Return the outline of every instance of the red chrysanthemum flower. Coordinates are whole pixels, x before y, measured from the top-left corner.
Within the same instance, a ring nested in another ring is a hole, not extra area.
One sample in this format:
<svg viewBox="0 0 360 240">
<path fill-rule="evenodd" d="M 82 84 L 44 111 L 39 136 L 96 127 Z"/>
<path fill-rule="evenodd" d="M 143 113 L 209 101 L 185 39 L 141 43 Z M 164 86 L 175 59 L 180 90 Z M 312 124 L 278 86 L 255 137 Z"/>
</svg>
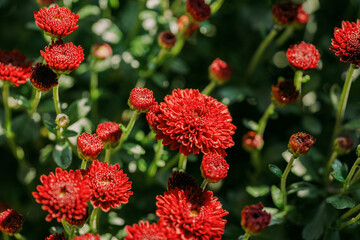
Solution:
<svg viewBox="0 0 360 240">
<path fill-rule="evenodd" d="M 91 191 L 88 185 L 89 184 L 87 180 L 82 178 L 80 170 L 75 171 L 71 170 L 69 172 L 56 167 L 55 174 L 51 172 L 49 176 L 43 175 L 39 178 L 42 184 L 37 186 L 37 192 L 32 193 L 37 203 L 43 204 L 42 209 L 49 212 L 46 218 L 46 222 L 56 218 L 59 223 L 63 218 L 81 220 L 86 213 L 88 207 L 87 202 L 90 198 Z"/>
<path fill-rule="evenodd" d="M 134 110 L 140 112 L 144 112 L 148 111 L 151 106 L 155 103 L 155 100 L 153 96 L 153 92 L 149 89 L 140 87 L 136 87 L 130 92 L 130 96 L 128 102 L 129 106 Z"/>
<path fill-rule="evenodd" d="M 205 20 L 209 18 L 211 14 L 211 10 L 210 5 L 206 4 L 204 0 L 187 0 L 186 5 L 186 10 L 191 16 L 194 20 L 200 22 Z"/>
<path fill-rule="evenodd" d="M 35 24 L 52 37 L 59 38 L 65 37 L 71 33 L 78 28 L 77 22 L 80 15 L 72 13 L 67 7 L 58 7 L 58 5 L 53 6 L 55 7 L 47 8 L 45 7 L 39 10 L 38 12 L 34 11 L 34 17 L 36 21 Z"/>
<path fill-rule="evenodd" d="M 85 132 L 80 135 L 77 139 L 77 145 L 78 153 L 82 159 L 89 160 L 91 161 L 97 158 L 97 157 L 103 148 L 103 144 L 101 138 L 94 134 L 87 133 Z"/>
<path fill-rule="evenodd" d="M 343 155 L 343 154 L 347 154 L 353 149 L 354 141 L 352 139 L 343 137 L 339 137 L 335 139 L 335 150 L 336 150 L 338 154 Z"/>
<path fill-rule="evenodd" d="M 69 42 L 70 43 L 65 43 L 61 40 L 57 40 L 59 41 L 54 42 L 49 46 L 45 47 L 45 51 L 39 51 L 51 69 L 55 72 L 59 74 L 68 74 L 72 71 L 78 68 L 84 59 L 83 47 L 79 46 L 77 48 L 73 43 Z"/>
<path fill-rule="evenodd" d="M 120 128 L 119 124 L 118 124 L 114 122 L 105 122 L 98 125 L 96 131 L 97 136 L 100 138 L 105 146 L 109 145 L 110 146 L 116 146 L 122 134 L 122 130 Z"/>
<path fill-rule="evenodd" d="M 172 189 L 176 189 L 176 188 L 184 190 L 189 187 L 197 187 L 198 185 L 198 184 L 194 177 L 187 173 L 182 171 L 174 171 L 168 179 L 167 182 L 167 190 L 169 191 Z"/>
<path fill-rule="evenodd" d="M 180 16 L 177 21 L 178 27 L 178 32 L 182 32 L 184 29 L 184 27 L 188 27 L 187 28 L 185 31 L 185 36 L 189 37 L 190 36 L 199 28 L 199 23 L 197 22 L 191 22 L 188 16 L 184 15 Z"/>
<path fill-rule="evenodd" d="M 100 240 L 100 235 L 98 234 L 94 235 L 96 234 L 90 233 L 86 233 L 86 234 L 74 237 L 73 240 Z"/>
<path fill-rule="evenodd" d="M 45 240 L 67 240 L 67 238 L 66 238 L 64 233 L 57 233 L 53 234 L 45 238 Z"/>
<path fill-rule="evenodd" d="M 225 149 L 234 145 L 231 135 L 235 133 L 236 126 L 232 124 L 232 118 L 226 106 L 212 97 L 202 94 L 196 89 L 187 89 L 183 90 L 177 89 L 172 91 L 172 95 L 167 95 L 164 102 L 160 104 L 160 109 L 163 114 L 159 114 L 156 139 L 163 139 L 163 145 L 170 145 L 171 150 L 179 149 L 180 153 L 186 156 L 192 153 L 198 155 L 200 151 L 204 153 L 212 152 L 216 152 L 222 155 L 226 155 Z"/>
<path fill-rule="evenodd" d="M 281 107 L 295 103 L 298 100 L 299 96 L 299 92 L 296 88 L 293 81 L 294 80 L 280 80 L 277 84 L 276 86 L 272 85 L 272 99 L 275 104 Z"/>
<path fill-rule="evenodd" d="M 111 56 L 112 56 L 113 52 L 111 46 L 109 44 L 105 43 L 98 43 L 94 45 L 93 45 L 91 49 L 91 52 L 95 58 L 100 59 L 105 59 Z"/>
<path fill-rule="evenodd" d="M 8 209 L 0 213 L 0 231 L 1 231 L 8 234 L 12 234 L 17 233 L 21 229 L 23 222 L 23 216 L 19 213 L 16 211 L 12 209 Z"/>
<path fill-rule="evenodd" d="M 172 32 L 168 31 L 164 31 L 160 33 L 158 37 L 158 43 L 160 47 L 165 49 L 169 50 L 175 45 L 176 41 L 177 40 L 175 35 Z"/>
<path fill-rule="evenodd" d="M 298 24 L 303 24 L 307 22 L 309 17 L 309 16 L 303 9 L 301 4 L 296 4 L 290 1 L 285 1 L 287 2 L 279 2 L 275 3 L 272 7 L 272 13 L 274 20 L 277 24 L 283 25 Z"/>
<path fill-rule="evenodd" d="M 18 86 L 24 84 L 30 76 L 32 62 L 26 62 L 26 56 L 22 54 L 17 50 L 8 51 L 2 50 L 0 50 L 0 80 L 5 81 L 10 81 L 16 86 Z"/>
<path fill-rule="evenodd" d="M 201 166 L 201 173 L 203 178 L 207 180 L 207 182 L 214 183 L 218 182 L 222 179 L 223 179 L 227 176 L 228 168 L 229 170 L 229 165 L 226 161 L 223 156 L 219 155 L 216 153 L 208 153 L 203 156 Z"/>
<path fill-rule="evenodd" d="M 161 114 L 159 103 L 155 102 L 146 113 L 146 119 L 148 122 L 150 126 L 153 130 L 153 131 L 157 132 L 157 125 L 159 124 L 158 119 L 158 115 Z"/>
<path fill-rule="evenodd" d="M 245 150 L 249 152 L 256 150 L 260 150 L 263 146 L 264 143 L 263 138 L 262 136 L 254 131 L 249 131 L 243 136 L 242 141 L 242 145 Z"/>
<path fill-rule="evenodd" d="M 286 54 L 289 62 L 296 70 L 308 70 L 316 68 L 318 66 L 319 58 L 320 60 L 320 55 L 318 51 L 315 46 L 309 43 L 301 42 L 301 43 L 293 45 L 291 45 Z"/>
<path fill-rule="evenodd" d="M 231 78 L 232 74 L 232 69 L 227 63 L 223 61 L 219 58 L 216 58 L 212 63 L 209 68 L 209 75 L 211 80 L 217 82 L 218 84 L 222 84 L 226 82 Z"/>
<path fill-rule="evenodd" d="M 87 207 L 86 213 L 82 216 L 82 218 L 81 219 L 77 219 L 71 218 L 66 217 L 65 220 L 69 225 L 75 227 L 79 228 L 83 227 L 84 223 L 85 224 L 89 217 L 89 212 Z"/>
<path fill-rule="evenodd" d="M 58 85 L 58 79 L 57 74 L 53 72 L 49 66 L 41 63 L 37 63 L 31 72 L 30 81 L 33 86 L 34 87 L 40 91 L 47 91 L 51 89 L 53 87 Z"/>
<path fill-rule="evenodd" d="M 123 239 L 126 240 L 168 240 L 172 239 L 175 240 L 175 234 L 173 233 L 160 222 L 156 223 L 149 224 L 148 220 L 144 222 L 140 220 L 139 224 L 134 224 L 131 226 L 126 226 L 125 229 L 128 235 Z"/>
<path fill-rule="evenodd" d="M 92 191 L 90 200 L 93 204 L 94 208 L 100 207 L 104 212 L 108 212 L 111 208 L 115 208 L 123 204 L 128 203 L 128 199 L 133 193 L 130 191 L 132 182 L 128 181 L 127 175 L 123 173 L 123 170 L 120 170 L 120 164 L 110 165 L 107 163 L 101 163 L 96 159 L 87 169 L 84 173 L 85 177 L 86 175 L 90 181 L 89 185 Z"/>
<path fill-rule="evenodd" d="M 313 146 L 316 141 L 311 135 L 301 132 L 291 135 L 288 146 L 289 150 L 295 157 L 299 157 L 305 155 L 310 149 Z"/>
<path fill-rule="evenodd" d="M 157 201 L 156 205 L 157 207 L 156 214 L 164 224 L 166 226 L 173 230 L 178 235 L 176 239 L 182 239 L 195 240 L 199 239 L 206 240 L 210 240 L 221 239 L 226 222 L 222 217 L 226 216 L 229 213 L 223 209 L 221 204 L 211 191 L 203 190 L 197 187 L 187 188 L 185 190 L 173 189 L 168 192 L 164 193 L 164 196 L 156 196 Z"/>
<path fill-rule="evenodd" d="M 241 213 L 241 224 L 244 230 L 249 233 L 254 234 L 258 233 L 264 230 L 270 223 L 271 219 L 271 215 L 262 209 L 265 207 L 261 204 L 263 203 L 258 203 L 257 205 L 245 206 Z"/>
<path fill-rule="evenodd" d="M 335 28 L 334 33 L 334 37 L 331 41 L 331 45 L 329 49 L 335 52 L 335 55 L 339 57 L 342 62 L 349 62 L 356 65 L 360 66 L 360 20 L 357 20 L 357 23 L 345 21 L 342 22 L 342 28 Z"/>
</svg>

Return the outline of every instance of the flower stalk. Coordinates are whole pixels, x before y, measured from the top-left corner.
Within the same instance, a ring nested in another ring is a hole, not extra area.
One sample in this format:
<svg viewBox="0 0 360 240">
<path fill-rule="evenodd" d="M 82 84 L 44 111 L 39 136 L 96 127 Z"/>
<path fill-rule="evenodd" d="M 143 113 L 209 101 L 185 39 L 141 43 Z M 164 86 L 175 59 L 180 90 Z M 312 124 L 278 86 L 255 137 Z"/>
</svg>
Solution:
<svg viewBox="0 0 360 240">
<path fill-rule="evenodd" d="M 105 151 L 105 158 L 104 162 L 110 163 L 108 162 L 110 162 L 111 152 L 111 148 L 109 147 L 107 147 Z"/>
<path fill-rule="evenodd" d="M 267 123 L 269 118 L 273 113 L 275 109 L 275 104 L 273 103 L 271 103 L 265 111 L 263 115 L 260 119 L 258 124 L 258 128 L 257 133 L 262 136 L 263 136 Z"/>
<path fill-rule="evenodd" d="M 204 191 L 206 187 L 208 183 L 209 182 L 205 179 L 204 179 L 201 185 L 201 187 Z"/>
<path fill-rule="evenodd" d="M 115 149 L 114 148 L 114 152 L 120 150 L 124 142 L 125 142 L 129 135 L 136 121 L 137 117 L 140 113 L 136 111 L 133 111 L 133 113 L 129 122 L 127 126 L 123 132 L 119 141 L 119 143 Z"/>
<path fill-rule="evenodd" d="M 214 88 L 216 87 L 217 83 L 214 81 L 212 81 L 210 80 L 209 84 L 205 87 L 201 93 L 205 95 L 210 95 Z"/>
<path fill-rule="evenodd" d="M 28 112 L 31 117 L 36 111 L 41 98 L 41 91 L 40 91 L 36 89 L 35 90 L 35 94 L 34 99 L 33 99 L 31 108 Z"/>
<path fill-rule="evenodd" d="M 340 217 L 340 221 L 341 219 L 342 221 L 354 214 L 359 211 L 360 211 L 360 204 L 357 205 L 346 212 Z"/>
<path fill-rule="evenodd" d="M 180 154 L 179 159 L 178 166 L 178 170 L 181 171 L 185 171 L 186 169 L 187 160 L 187 156 L 186 156 L 182 154 Z"/>
<path fill-rule="evenodd" d="M 163 149 L 164 145 L 162 144 L 162 140 L 158 140 L 157 142 L 155 154 L 154 158 L 148 170 L 148 176 L 150 177 L 154 177 L 157 171 L 157 166 L 163 152 Z"/>
<path fill-rule="evenodd" d="M 343 191 L 346 192 L 347 192 L 351 184 L 350 185 L 351 181 L 351 180 L 355 172 L 359 167 L 360 162 L 360 158 L 357 158 L 357 159 L 353 165 L 348 175 L 345 180 L 344 184 L 343 185 Z"/>
<path fill-rule="evenodd" d="M 294 154 L 292 154 L 292 155 L 283 174 L 281 178 L 281 187 L 280 189 L 282 194 L 283 200 L 283 209 L 285 209 L 287 205 L 287 197 L 286 184 L 286 180 L 289 173 L 291 169 L 293 163 L 296 158 Z"/>
<path fill-rule="evenodd" d="M 98 208 L 94 208 L 91 214 L 90 219 L 90 223 L 89 221 L 90 227 L 93 233 L 97 233 L 98 231 L 98 222 L 100 210 L 100 207 L 96 207 Z"/>
<path fill-rule="evenodd" d="M 241 240 L 248 240 L 251 236 L 252 235 L 248 232 L 247 232 L 242 236 Z M 239 237 L 239 239 L 240 239 L 240 238 Z"/>
<path fill-rule="evenodd" d="M 98 100 L 99 96 L 98 85 L 98 74 L 93 68 L 94 64 L 90 64 L 92 65 L 92 68 L 89 70 L 91 71 L 90 76 L 90 90 L 91 108 L 91 116 L 94 121 L 97 121 L 98 117 Z"/>
<path fill-rule="evenodd" d="M 61 114 L 61 110 L 59 98 L 59 86 L 57 85 L 58 86 L 54 86 L 53 89 L 53 97 L 55 110 L 57 115 Z"/>
</svg>

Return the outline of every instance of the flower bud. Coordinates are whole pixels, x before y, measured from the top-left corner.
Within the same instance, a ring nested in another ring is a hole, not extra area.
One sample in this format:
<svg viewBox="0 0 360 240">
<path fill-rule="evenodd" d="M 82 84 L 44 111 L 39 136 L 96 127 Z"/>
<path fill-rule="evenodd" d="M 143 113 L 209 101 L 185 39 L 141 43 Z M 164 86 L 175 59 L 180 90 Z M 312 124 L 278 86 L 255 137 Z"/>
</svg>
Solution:
<svg viewBox="0 0 360 240">
<path fill-rule="evenodd" d="M 320 54 L 319 52 L 314 45 L 309 43 L 302 42 L 297 44 L 290 46 L 286 53 L 288 60 L 292 67 L 293 67 L 297 70 L 303 70 L 301 71 L 310 70 L 315 68 L 319 65 L 318 64 L 320 58 Z"/>
<path fill-rule="evenodd" d="M 71 226 L 78 228 L 82 228 L 84 224 L 85 224 L 89 217 L 88 207 L 86 213 L 81 219 L 75 219 L 71 218 L 73 219 L 66 218 L 65 221 Z"/>
<path fill-rule="evenodd" d="M 275 3 L 272 7 L 272 13 L 275 24 L 276 23 L 280 25 L 288 25 L 295 24 L 299 25 L 304 24 L 308 21 L 309 16 L 303 9 L 301 4 L 296 4 L 290 1 L 285 1 L 287 2 L 279 2 Z"/>
<path fill-rule="evenodd" d="M 295 103 L 298 100 L 299 96 L 299 92 L 296 88 L 294 84 L 293 80 L 280 80 L 277 84 L 276 86 L 272 85 L 272 100 L 277 106 L 282 107 Z"/>
<path fill-rule="evenodd" d="M 58 127 L 63 128 L 67 127 L 70 121 L 69 117 L 65 114 L 61 113 L 62 114 L 58 114 L 55 120 L 55 121 L 58 126 Z"/>
<path fill-rule="evenodd" d="M 53 234 L 45 238 L 45 240 L 67 240 L 67 238 L 66 238 L 64 233 L 57 233 Z"/>
<path fill-rule="evenodd" d="M 158 43 L 160 47 L 165 49 L 170 50 L 175 45 L 176 41 L 177 40 L 175 35 L 169 31 L 164 31 L 160 33 L 158 37 Z"/>
<path fill-rule="evenodd" d="M 114 122 L 105 122 L 98 125 L 96 131 L 97 136 L 101 139 L 104 145 L 105 146 L 109 146 L 111 147 L 116 146 L 122 134 L 122 130 L 120 128 L 119 124 L 118 124 Z"/>
<path fill-rule="evenodd" d="M 12 209 L 8 209 L 0 213 L 0 231 L 1 231 L 8 234 L 12 234 L 17 233 L 21 229 L 23 222 L 23 216 L 19 213 L 16 211 Z"/>
<path fill-rule="evenodd" d="M 232 74 L 232 69 L 227 63 L 223 61 L 219 58 L 216 58 L 212 63 L 209 68 L 209 76 L 211 80 L 217 82 L 218 84 L 222 84 L 226 82 L 231 78 Z"/>
<path fill-rule="evenodd" d="M 258 203 L 257 205 L 245 206 L 241 213 L 241 224 L 245 232 L 252 234 L 255 234 L 260 232 L 264 230 L 270 223 L 271 219 L 271 215 L 262 209 L 265 207 L 261 204 L 263 203 Z"/>
<path fill-rule="evenodd" d="M 343 137 L 338 137 L 340 138 L 336 138 L 334 143 L 335 145 L 335 151 L 340 155 L 348 154 L 353 148 L 354 143 L 352 139 Z"/>
<path fill-rule="evenodd" d="M 200 22 L 205 20 L 209 18 L 211 14 L 211 10 L 210 5 L 206 4 L 204 0 L 187 0 L 186 5 L 186 10 L 191 16 L 194 20 Z"/>
<path fill-rule="evenodd" d="M 180 16 L 177 21 L 178 27 L 178 32 L 182 32 L 184 29 L 184 27 L 186 27 L 185 34 L 185 36 L 189 37 L 190 36 L 199 28 L 199 23 L 197 22 L 191 22 L 188 16 L 184 15 Z"/>
<path fill-rule="evenodd" d="M 249 152 L 256 150 L 260 150 L 263 146 L 264 140 L 263 142 L 263 137 L 259 134 L 258 134 L 254 131 L 250 131 L 244 135 L 242 141 L 242 145 L 245 150 Z"/>
<path fill-rule="evenodd" d="M 208 153 L 203 156 L 201 166 L 200 168 L 202 176 L 205 179 L 210 183 L 214 183 L 219 182 L 219 181 L 227 176 L 228 168 L 229 170 L 229 165 L 224 158 L 216 153 Z"/>
<path fill-rule="evenodd" d="M 45 92 L 49 90 L 53 87 L 58 85 L 58 77 L 56 73 L 54 73 L 48 65 L 40 63 L 37 63 L 34 68 L 32 68 L 30 77 L 30 81 L 33 87 L 40 91 L 44 91 Z"/>
<path fill-rule="evenodd" d="M 95 160 L 103 148 L 103 145 L 101 140 L 96 134 L 92 134 L 85 132 L 80 135 L 77 139 L 77 143 L 78 153 L 81 159 L 85 159 L 85 160 L 89 161 Z"/>
<path fill-rule="evenodd" d="M 148 111 L 151 106 L 155 103 L 155 100 L 153 96 L 153 92 L 149 89 L 140 87 L 136 87 L 131 91 L 130 96 L 128 102 L 129 107 L 132 109 L 139 112 L 144 112 Z"/>
<path fill-rule="evenodd" d="M 108 57 L 112 56 L 113 52 L 111 46 L 109 44 L 105 43 L 96 43 L 98 44 L 94 44 L 91 49 L 91 52 L 94 57 L 101 60 L 104 59 L 108 58 Z"/>
<path fill-rule="evenodd" d="M 316 141 L 311 135 L 301 132 L 291 135 L 288 146 L 289 151 L 296 157 L 304 156 L 310 149 Z"/>
</svg>

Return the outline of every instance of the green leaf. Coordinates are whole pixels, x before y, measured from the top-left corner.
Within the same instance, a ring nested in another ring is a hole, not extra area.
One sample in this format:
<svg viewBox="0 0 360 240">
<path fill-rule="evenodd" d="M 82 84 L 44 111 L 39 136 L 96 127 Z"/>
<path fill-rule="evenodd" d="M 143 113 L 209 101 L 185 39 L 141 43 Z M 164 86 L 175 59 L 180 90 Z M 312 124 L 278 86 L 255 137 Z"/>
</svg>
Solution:
<svg viewBox="0 0 360 240">
<path fill-rule="evenodd" d="M 283 195 L 278 187 L 274 185 L 272 185 L 271 188 L 271 193 L 272 199 L 274 203 L 278 208 L 282 208 L 284 204 L 283 197 Z"/>
<path fill-rule="evenodd" d="M 164 88 L 168 87 L 169 83 L 167 80 L 165 75 L 161 73 L 157 73 L 153 74 L 152 78 L 151 78 L 156 85 L 162 88 Z"/>
<path fill-rule="evenodd" d="M 19 144 L 23 144 L 29 141 L 30 141 L 34 140 L 38 138 L 40 134 L 40 124 L 37 122 L 26 113 L 24 113 L 17 116 L 12 120 L 13 126 L 13 130 L 15 134 L 17 141 Z"/>
<path fill-rule="evenodd" d="M 22 95 L 19 95 L 15 96 L 16 101 L 17 99 L 17 104 L 25 108 L 26 109 L 31 109 L 31 104 L 29 100 L 23 96 Z"/>
<path fill-rule="evenodd" d="M 334 231 L 330 230 L 326 232 L 324 236 L 324 240 L 341 240 L 340 237 L 339 231 Z"/>
<path fill-rule="evenodd" d="M 134 143 L 125 143 L 123 146 L 124 149 L 130 154 L 137 155 L 141 155 L 145 154 L 145 150 L 139 145 Z"/>
<path fill-rule="evenodd" d="M 353 120 L 345 124 L 344 124 L 342 128 L 348 130 L 353 130 L 360 129 L 360 119 L 355 119 L 357 120 Z"/>
<path fill-rule="evenodd" d="M 72 161 L 72 152 L 71 148 L 66 141 L 62 143 L 60 143 L 56 144 L 53 153 L 53 157 L 56 164 L 60 167 L 64 169 L 68 168 L 70 165 Z"/>
<path fill-rule="evenodd" d="M 83 118 L 89 113 L 91 109 L 89 100 L 87 99 L 89 98 L 82 98 L 72 103 L 69 107 L 65 112 L 65 114 L 67 114 L 70 120 L 70 125 L 82 118 Z"/>
<path fill-rule="evenodd" d="M 281 169 L 275 165 L 273 164 L 269 164 L 268 166 L 270 171 L 275 175 L 279 177 L 280 178 L 282 177 L 283 173 Z"/>
<path fill-rule="evenodd" d="M 53 151 L 53 145 L 47 144 L 49 145 L 47 145 L 40 150 L 40 156 L 39 158 L 41 163 L 43 163 L 49 159 L 51 158 L 51 154 Z"/>
<path fill-rule="evenodd" d="M 244 118 L 243 117 L 243 122 L 244 126 L 254 131 L 257 131 L 258 129 L 258 123 L 252 120 L 251 120 Z"/>
<path fill-rule="evenodd" d="M 123 218 L 120 218 L 116 212 L 112 211 L 110 213 L 109 211 L 108 218 L 108 222 L 112 225 L 119 226 L 123 226 L 125 222 Z"/>
<path fill-rule="evenodd" d="M 62 132 L 62 136 L 67 137 L 73 137 L 78 135 L 79 134 L 75 131 L 69 130 L 70 129 L 66 129 Z"/>
<path fill-rule="evenodd" d="M 43 120 L 44 125 L 50 132 L 55 133 L 56 133 L 56 132 L 55 128 L 58 126 L 53 122 L 47 121 L 48 120 Z"/>
<path fill-rule="evenodd" d="M 286 211 L 278 211 L 280 210 L 276 208 L 272 208 L 266 207 L 264 209 L 267 213 L 271 214 L 271 221 L 269 225 L 270 226 L 280 224 L 284 223 L 285 217 L 287 213 Z"/>
<path fill-rule="evenodd" d="M 120 4 L 119 5 L 119 0 L 109 0 L 110 6 L 114 9 L 115 9 L 119 8 Z"/>
<path fill-rule="evenodd" d="M 331 204 L 331 205 L 337 209 L 342 209 L 355 207 L 356 203 L 351 197 L 344 195 L 333 195 L 335 196 L 328 197 L 326 200 L 326 202 Z"/>
<path fill-rule="evenodd" d="M 85 5 L 84 7 L 79 10 L 77 14 L 79 14 L 79 19 L 81 19 L 85 18 L 89 16 L 96 16 L 100 15 L 101 11 L 99 7 L 94 5 Z"/>
<path fill-rule="evenodd" d="M 138 168 L 140 172 L 146 172 L 147 168 L 147 164 L 145 160 L 142 158 L 138 160 L 137 163 L 137 168 Z"/>
<path fill-rule="evenodd" d="M 301 181 L 301 182 L 294 183 L 289 186 L 288 194 L 291 194 L 302 190 L 306 190 L 314 188 L 315 186 L 307 182 L 305 182 Z"/>
<path fill-rule="evenodd" d="M 175 58 L 170 62 L 170 66 L 171 70 L 175 72 L 176 73 L 182 74 L 184 75 L 188 73 L 189 72 L 189 68 L 184 61 L 180 58 Z"/>
<path fill-rule="evenodd" d="M 332 176 L 338 181 L 342 183 L 344 183 L 348 172 L 348 168 L 346 164 L 342 164 L 339 160 L 335 159 L 334 164 L 333 162 L 332 167 L 335 172 L 336 173 L 332 173 Z"/>
<path fill-rule="evenodd" d="M 305 130 L 310 133 L 316 135 L 320 134 L 322 131 L 322 125 L 320 121 L 316 118 L 312 116 L 304 116 L 302 119 L 302 124 Z"/>
<path fill-rule="evenodd" d="M 261 186 L 248 186 L 246 187 L 246 191 L 253 197 L 255 198 L 260 197 L 267 195 L 270 191 L 269 186 L 263 185 Z"/>
</svg>

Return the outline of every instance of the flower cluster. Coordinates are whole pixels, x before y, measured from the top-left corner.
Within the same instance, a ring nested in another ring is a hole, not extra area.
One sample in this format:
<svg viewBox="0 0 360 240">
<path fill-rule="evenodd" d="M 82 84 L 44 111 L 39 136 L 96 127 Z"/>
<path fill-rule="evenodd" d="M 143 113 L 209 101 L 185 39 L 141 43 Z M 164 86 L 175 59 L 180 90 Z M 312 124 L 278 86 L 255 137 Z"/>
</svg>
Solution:
<svg viewBox="0 0 360 240">
<path fill-rule="evenodd" d="M 8 209 L 6 210 L 1 212 L 0 215 L 0 231 L 4 232 L 5 233 L 12 234 L 17 233 L 21 229 L 23 222 L 23 216 L 18 212 L 12 209 Z"/>
<path fill-rule="evenodd" d="M 209 76 L 211 80 L 217 82 L 218 84 L 222 84 L 226 82 L 231 78 L 232 74 L 232 68 L 225 62 L 219 58 L 216 58 L 211 64 L 209 68 Z"/>
</svg>

